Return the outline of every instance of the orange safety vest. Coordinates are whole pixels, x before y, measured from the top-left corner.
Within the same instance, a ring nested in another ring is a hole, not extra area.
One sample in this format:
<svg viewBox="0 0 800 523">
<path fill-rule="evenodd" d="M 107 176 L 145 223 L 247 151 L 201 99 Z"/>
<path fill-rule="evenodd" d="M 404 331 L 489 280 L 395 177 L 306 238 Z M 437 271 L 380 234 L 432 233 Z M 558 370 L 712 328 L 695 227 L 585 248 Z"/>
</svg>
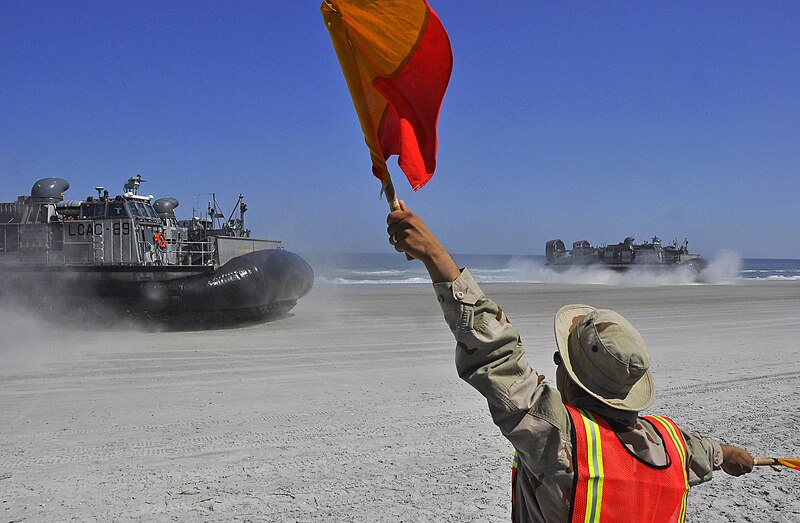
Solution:
<svg viewBox="0 0 800 523">
<path fill-rule="evenodd" d="M 667 454 L 667 464 L 659 467 L 646 463 L 628 451 L 605 419 L 588 411 L 565 405 L 572 420 L 573 464 L 576 474 L 569 522 L 577 523 L 684 523 L 686 511 L 686 499 L 689 487 L 688 480 L 686 446 L 679 428 L 671 419 L 659 416 L 645 416 L 661 437 Z M 519 457 L 515 454 L 512 470 L 512 521 L 518 521 L 516 502 L 516 478 Z"/>
</svg>

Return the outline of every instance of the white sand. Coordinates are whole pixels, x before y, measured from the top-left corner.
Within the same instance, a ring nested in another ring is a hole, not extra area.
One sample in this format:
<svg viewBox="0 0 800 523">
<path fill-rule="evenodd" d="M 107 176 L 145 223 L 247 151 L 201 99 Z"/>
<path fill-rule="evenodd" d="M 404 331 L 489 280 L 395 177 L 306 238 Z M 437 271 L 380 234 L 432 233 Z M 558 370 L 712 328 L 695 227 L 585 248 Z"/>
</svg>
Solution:
<svg viewBox="0 0 800 523">
<path fill-rule="evenodd" d="M 317 287 L 297 306 L 292 317 L 273 323 L 227 331 L 170 333 L 101 331 L 101 325 L 84 324 L 84 331 L 54 331 L 23 313 L 0 312 L 0 521 L 508 521 L 511 448 L 491 422 L 483 398 L 457 377 L 453 363 L 454 344 L 429 287 Z M 483 289 L 505 309 L 527 345 L 529 361 L 548 377 L 553 375 L 552 313 L 563 303 L 580 302 L 617 309 L 638 327 L 650 345 L 659 397 L 652 411 L 668 414 L 685 427 L 741 445 L 761 456 L 800 454 L 800 282 L 765 282 L 732 285 L 635 288 L 557 285 L 496 285 Z M 714 480 L 690 491 L 689 522 L 767 521 L 800 522 L 800 472 L 763 467 L 739 480 L 718 472 Z"/>
</svg>

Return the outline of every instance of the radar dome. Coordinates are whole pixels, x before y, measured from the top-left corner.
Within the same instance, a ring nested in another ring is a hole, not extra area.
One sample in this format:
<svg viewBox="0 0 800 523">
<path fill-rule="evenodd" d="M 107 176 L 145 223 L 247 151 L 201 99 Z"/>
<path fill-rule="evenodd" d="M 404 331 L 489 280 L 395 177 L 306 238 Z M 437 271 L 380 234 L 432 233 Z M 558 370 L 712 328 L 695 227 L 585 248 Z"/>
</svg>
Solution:
<svg viewBox="0 0 800 523">
<path fill-rule="evenodd" d="M 41 179 L 34 184 L 31 190 L 31 199 L 47 202 L 58 202 L 63 200 L 64 192 L 70 187 L 69 182 L 63 179 L 55 177 Z"/>
<path fill-rule="evenodd" d="M 158 213 L 162 215 L 174 215 L 174 209 L 180 205 L 177 199 L 170 197 L 166 197 L 156 200 L 153 204 L 153 206 Z"/>
</svg>

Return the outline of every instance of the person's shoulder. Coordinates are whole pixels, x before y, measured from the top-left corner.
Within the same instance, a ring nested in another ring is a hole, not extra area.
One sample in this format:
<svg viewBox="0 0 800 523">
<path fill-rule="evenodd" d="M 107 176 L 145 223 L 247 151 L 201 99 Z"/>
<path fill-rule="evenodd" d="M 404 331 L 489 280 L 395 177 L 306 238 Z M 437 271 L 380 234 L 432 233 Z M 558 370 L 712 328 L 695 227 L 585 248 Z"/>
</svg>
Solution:
<svg viewBox="0 0 800 523">
<path fill-rule="evenodd" d="M 549 423 L 553 428 L 565 434 L 565 436 L 569 434 L 571 429 L 571 421 L 561 395 L 559 391 L 555 388 L 550 386 L 546 379 L 542 379 L 539 393 L 539 397 L 529 410 L 528 414 Z"/>
</svg>

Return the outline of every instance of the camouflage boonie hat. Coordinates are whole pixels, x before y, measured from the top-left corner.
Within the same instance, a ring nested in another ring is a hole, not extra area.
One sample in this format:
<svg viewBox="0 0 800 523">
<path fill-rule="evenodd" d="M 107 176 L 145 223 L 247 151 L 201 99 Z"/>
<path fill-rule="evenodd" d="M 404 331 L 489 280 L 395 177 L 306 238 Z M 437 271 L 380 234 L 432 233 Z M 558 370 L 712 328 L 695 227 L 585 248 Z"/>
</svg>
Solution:
<svg viewBox="0 0 800 523">
<path fill-rule="evenodd" d="M 637 330 L 623 317 L 614 311 L 578 304 L 563 306 L 555 315 L 554 327 L 557 346 L 566 372 L 577 385 L 591 395 L 612 408 L 627 411 L 640 411 L 651 405 L 654 399 L 655 391 L 649 367 L 650 361 L 645 342 Z"/>
</svg>

